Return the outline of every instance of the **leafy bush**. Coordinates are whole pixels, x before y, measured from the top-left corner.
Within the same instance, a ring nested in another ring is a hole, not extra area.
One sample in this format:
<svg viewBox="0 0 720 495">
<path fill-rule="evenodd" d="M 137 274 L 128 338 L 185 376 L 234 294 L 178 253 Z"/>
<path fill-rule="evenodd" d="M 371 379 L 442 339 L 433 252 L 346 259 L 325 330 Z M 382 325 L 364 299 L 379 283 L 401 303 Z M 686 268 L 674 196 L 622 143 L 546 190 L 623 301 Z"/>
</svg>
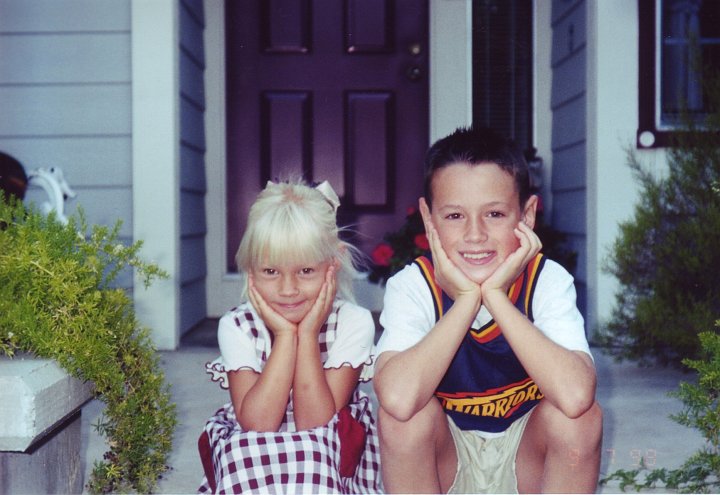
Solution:
<svg viewBox="0 0 720 495">
<path fill-rule="evenodd" d="M 711 112 L 702 128 L 697 127 L 689 121 L 676 146 L 668 149 L 668 170 L 666 175 L 658 177 L 644 167 L 633 152 L 629 152 L 629 163 L 640 186 L 640 199 L 632 219 L 620 225 L 620 234 L 614 245 L 605 269 L 615 276 L 620 284 L 614 311 L 601 339 L 618 356 L 644 361 L 656 360 L 662 363 L 680 365 L 684 357 L 696 358 L 700 350 L 697 334 L 704 329 L 711 328 L 716 315 L 720 314 L 720 285 L 716 281 L 720 268 L 720 195 L 715 191 L 720 180 L 720 148 L 718 138 L 720 127 L 720 78 L 711 78 L 706 81 L 706 90 Z"/>
<path fill-rule="evenodd" d="M 399 230 L 386 233 L 383 242 L 377 245 L 371 253 L 372 266 L 368 276 L 368 281 L 383 284 L 393 275 L 410 263 L 419 256 L 426 254 L 429 250 L 429 244 L 420 212 L 416 207 L 408 207 L 406 220 Z"/>
<path fill-rule="evenodd" d="M 619 470 L 600 482 L 605 484 L 613 480 L 619 481 L 621 490 L 628 488 L 635 490 L 648 489 L 660 487 L 692 493 L 707 492 L 719 492 L 720 486 L 720 335 L 713 332 L 704 332 L 699 334 L 699 340 L 703 353 L 702 359 L 687 359 L 683 362 L 698 374 L 697 382 L 693 384 L 684 382 L 680 384 L 679 390 L 669 394 L 681 399 L 684 404 L 682 412 L 671 417 L 679 424 L 697 429 L 706 440 L 706 445 L 690 457 L 677 469 L 671 470 L 664 468 L 650 470 L 646 468 L 631 470 Z M 720 327 L 720 319 L 714 324 Z"/>
<path fill-rule="evenodd" d="M 542 243 L 542 253 L 551 259 L 559 263 L 570 273 L 574 275 L 577 265 L 577 261 L 578 253 L 572 247 L 570 243 L 568 234 L 557 229 L 545 221 L 544 211 L 539 209 L 537 213 L 536 223 L 534 229 Z"/>
<path fill-rule="evenodd" d="M 165 275 L 157 266 L 143 262 L 136 256 L 141 243 L 126 246 L 118 242 L 119 222 L 113 229 L 94 225 L 87 236 L 88 226 L 82 214 L 65 225 L 34 210 L 25 210 L 21 204 L 9 205 L 0 198 L 0 353 L 12 357 L 18 350 L 56 360 L 70 375 L 93 383 L 98 399 L 107 405 L 96 429 L 108 439 L 109 449 L 102 461 L 96 461 L 88 488 L 93 492 L 152 491 L 160 475 L 166 470 L 176 421 L 175 410 L 147 329 L 141 328 L 135 318 L 132 303 L 125 291 L 111 285 L 122 270 L 132 267 L 142 274 L 146 286 L 156 277 Z"/>
</svg>

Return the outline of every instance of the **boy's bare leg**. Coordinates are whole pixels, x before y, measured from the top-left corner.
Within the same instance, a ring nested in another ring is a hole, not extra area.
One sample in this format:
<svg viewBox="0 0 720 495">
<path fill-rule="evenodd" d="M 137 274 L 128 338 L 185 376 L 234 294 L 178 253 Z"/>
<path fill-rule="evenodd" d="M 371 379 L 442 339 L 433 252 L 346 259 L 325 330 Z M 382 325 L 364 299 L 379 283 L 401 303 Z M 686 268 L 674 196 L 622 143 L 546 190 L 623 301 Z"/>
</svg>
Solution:
<svg viewBox="0 0 720 495">
<path fill-rule="evenodd" d="M 388 493 L 446 493 L 454 481 L 457 465 L 457 455 L 453 439 L 448 426 L 448 419 L 434 398 L 421 410 L 406 422 L 399 421 L 388 414 L 380 407 L 378 412 L 380 441 L 381 463 L 384 487 Z"/>
<path fill-rule="evenodd" d="M 582 416 L 575 419 L 569 418 L 545 399 L 536 407 L 529 420 L 519 447 L 516 459 L 516 469 L 519 493 L 594 493 L 597 489 L 600 464 L 602 435 L 602 412 L 597 402 Z"/>
</svg>

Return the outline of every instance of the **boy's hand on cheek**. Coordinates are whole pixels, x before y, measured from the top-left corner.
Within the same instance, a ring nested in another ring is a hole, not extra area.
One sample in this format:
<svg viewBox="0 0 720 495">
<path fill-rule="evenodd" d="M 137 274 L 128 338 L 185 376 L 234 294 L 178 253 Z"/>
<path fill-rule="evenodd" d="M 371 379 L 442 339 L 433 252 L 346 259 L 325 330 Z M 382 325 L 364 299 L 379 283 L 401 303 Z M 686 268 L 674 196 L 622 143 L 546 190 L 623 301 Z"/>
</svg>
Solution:
<svg viewBox="0 0 720 495">
<path fill-rule="evenodd" d="M 496 291 L 506 295 L 511 285 L 523 271 L 531 259 L 537 255 L 542 246 L 540 240 L 533 230 L 523 222 L 520 222 L 515 230 L 515 234 L 518 239 L 520 244 L 516 251 L 510 254 L 504 261 L 482 285 L 482 292 L 483 298 L 486 298 Z"/>
<path fill-rule="evenodd" d="M 260 317 L 275 337 L 282 335 L 297 335 L 297 326 L 278 313 L 267 303 L 254 286 L 253 279 L 250 275 L 249 282 L 248 293 L 250 301 Z"/>
<path fill-rule="evenodd" d="M 428 206 L 424 198 L 421 198 L 419 204 L 422 217 L 424 222 L 426 233 L 430 246 L 432 254 L 434 271 L 436 280 L 439 285 L 454 301 L 460 297 L 467 296 L 480 299 L 480 286 L 468 278 L 448 257 L 440 241 L 439 235 L 432 222 Z"/>
</svg>

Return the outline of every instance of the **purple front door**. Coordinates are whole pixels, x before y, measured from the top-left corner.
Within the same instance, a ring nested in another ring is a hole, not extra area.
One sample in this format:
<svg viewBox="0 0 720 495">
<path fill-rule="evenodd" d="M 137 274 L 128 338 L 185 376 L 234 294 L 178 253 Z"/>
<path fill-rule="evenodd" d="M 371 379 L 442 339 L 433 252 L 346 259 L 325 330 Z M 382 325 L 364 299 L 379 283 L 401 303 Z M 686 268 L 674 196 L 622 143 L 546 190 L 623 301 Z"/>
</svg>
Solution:
<svg viewBox="0 0 720 495">
<path fill-rule="evenodd" d="M 341 199 L 340 222 L 351 227 L 360 234 L 352 240 L 368 254 L 386 231 L 395 229 L 403 222 L 408 206 L 414 206 L 422 192 L 422 160 L 428 144 L 428 0 L 230 0 L 226 2 L 227 84 L 227 207 L 228 271 L 235 271 L 234 259 L 250 204 L 267 180 L 302 175 L 313 181 L 329 180 Z"/>
</svg>

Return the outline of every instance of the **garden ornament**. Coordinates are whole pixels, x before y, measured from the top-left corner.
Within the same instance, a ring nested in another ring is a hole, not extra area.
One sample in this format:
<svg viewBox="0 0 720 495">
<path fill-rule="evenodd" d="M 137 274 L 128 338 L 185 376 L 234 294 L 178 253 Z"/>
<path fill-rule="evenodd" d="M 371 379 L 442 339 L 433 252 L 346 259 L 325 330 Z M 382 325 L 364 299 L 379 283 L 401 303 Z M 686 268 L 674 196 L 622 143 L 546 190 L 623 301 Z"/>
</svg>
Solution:
<svg viewBox="0 0 720 495">
<path fill-rule="evenodd" d="M 69 198 L 74 198 L 77 194 L 69 185 L 65 179 L 62 170 L 58 167 L 32 169 L 28 174 L 29 184 L 41 187 L 48 196 L 48 200 L 40 204 L 41 211 L 46 215 L 54 210 L 58 218 L 63 224 L 67 224 L 68 220 L 64 213 L 65 201 Z"/>
</svg>

